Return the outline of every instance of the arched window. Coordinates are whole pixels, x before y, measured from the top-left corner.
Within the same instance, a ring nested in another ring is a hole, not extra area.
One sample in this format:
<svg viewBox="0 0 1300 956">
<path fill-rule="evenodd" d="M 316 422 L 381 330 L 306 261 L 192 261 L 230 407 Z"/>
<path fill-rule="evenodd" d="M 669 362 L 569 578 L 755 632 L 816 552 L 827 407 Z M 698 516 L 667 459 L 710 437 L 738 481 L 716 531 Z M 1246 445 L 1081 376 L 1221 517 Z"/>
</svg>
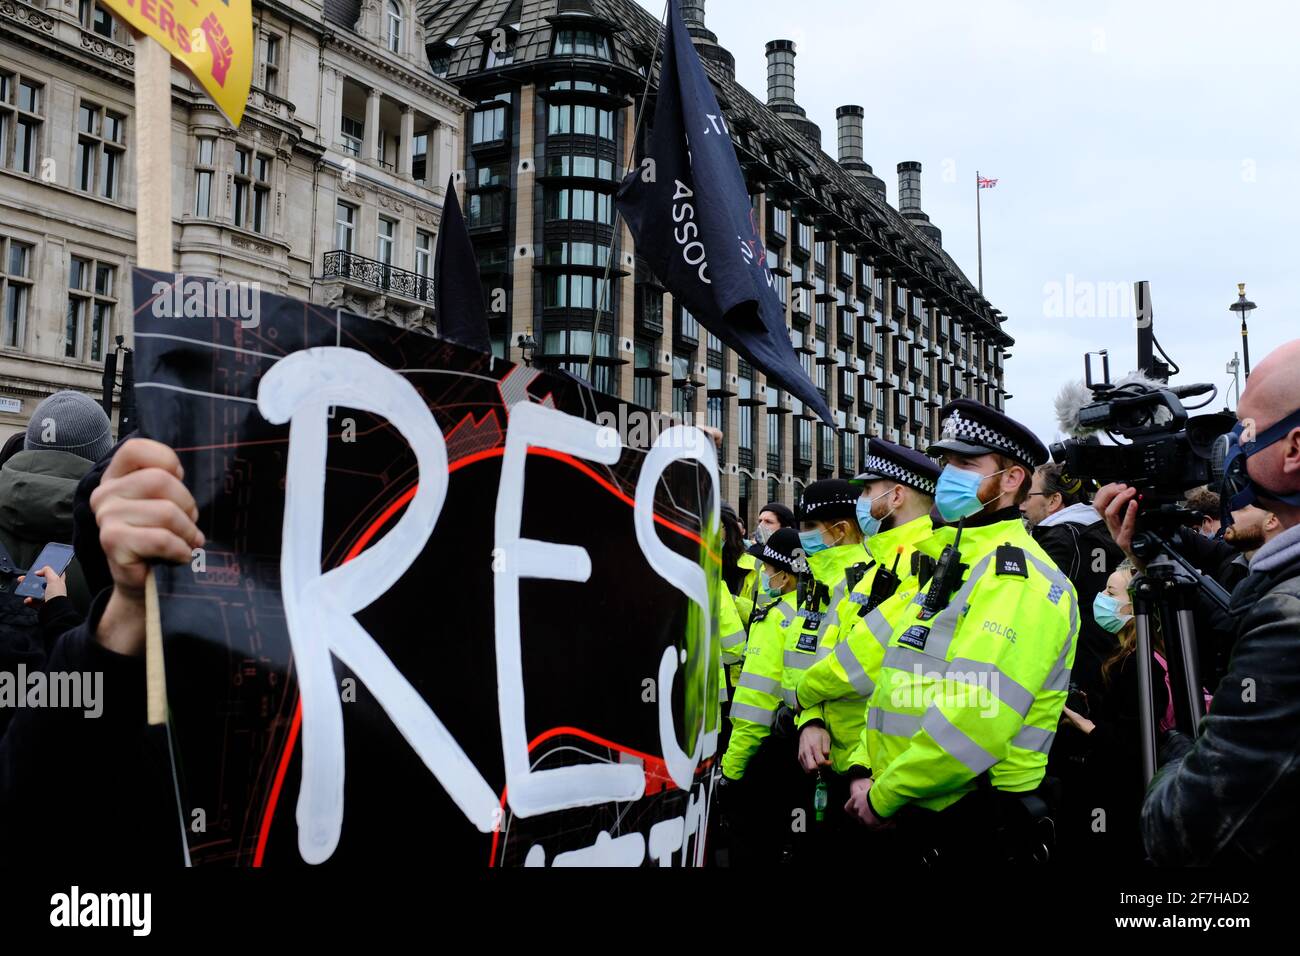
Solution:
<svg viewBox="0 0 1300 956">
<path fill-rule="evenodd" d="M 403 19 L 401 6 L 394 0 L 390 0 L 387 4 L 386 25 L 387 46 L 390 51 L 396 53 L 400 52 Z"/>
</svg>

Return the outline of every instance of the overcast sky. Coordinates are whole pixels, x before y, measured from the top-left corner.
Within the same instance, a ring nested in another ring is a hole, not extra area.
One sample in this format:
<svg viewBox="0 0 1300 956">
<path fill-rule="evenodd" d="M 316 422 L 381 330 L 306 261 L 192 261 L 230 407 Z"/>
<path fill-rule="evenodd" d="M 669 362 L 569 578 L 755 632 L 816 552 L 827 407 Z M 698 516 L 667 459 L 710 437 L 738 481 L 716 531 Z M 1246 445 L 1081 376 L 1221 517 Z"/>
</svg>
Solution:
<svg viewBox="0 0 1300 956">
<path fill-rule="evenodd" d="M 865 106 L 865 157 L 897 203 L 897 162 L 922 162 L 922 208 L 943 231 L 944 247 L 976 282 L 975 172 L 998 179 L 997 187 L 982 193 L 985 294 L 1008 318 L 1005 328 L 1017 341 L 1007 365 L 1008 411 L 1050 441 L 1058 432 L 1051 404 L 1063 380 L 1082 377 L 1082 352 L 1108 347 L 1114 372 L 1136 366 L 1131 283 L 1150 280 L 1157 338 L 1182 369 L 1173 383 L 1212 382 L 1220 387 L 1219 410 L 1230 378 L 1224 367 L 1241 345 L 1238 323 L 1228 310 L 1241 280 L 1258 308 L 1250 318 L 1251 363 L 1300 332 L 1296 303 L 1300 300 L 1300 60 L 1294 46 L 1300 31 L 1300 4 L 1236 1 L 1232 5 L 1148 0 L 1090 3 L 815 0 L 707 0 L 707 25 L 737 60 L 737 79 L 762 100 L 766 98 L 765 42 L 779 37 L 796 41 L 796 98 L 822 130 L 822 149 L 836 156 L 836 106 L 852 102 Z M 658 17 L 663 0 L 638 0 Z"/>
</svg>

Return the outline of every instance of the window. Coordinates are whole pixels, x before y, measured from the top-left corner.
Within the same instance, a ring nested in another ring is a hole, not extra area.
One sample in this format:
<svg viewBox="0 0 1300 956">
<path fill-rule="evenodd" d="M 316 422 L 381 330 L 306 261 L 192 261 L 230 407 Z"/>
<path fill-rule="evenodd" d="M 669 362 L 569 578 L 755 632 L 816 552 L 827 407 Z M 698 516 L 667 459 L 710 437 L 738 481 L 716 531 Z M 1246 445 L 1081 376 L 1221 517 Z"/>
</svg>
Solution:
<svg viewBox="0 0 1300 956">
<path fill-rule="evenodd" d="M 7 348 L 23 348 L 25 340 L 25 322 L 30 294 L 34 246 L 11 239 L 7 239 L 0 235 L 0 305 L 3 309 L 3 325 L 0 329 L 0 346 Z"/>
<path fill-rule="evenodd" d="M 279 62 L 281 38 L 273 34 L 265 34 L 263 38 L 262 52 L 263 56 L 263 88 L 273 95 L 278 95 L 279 89 Z"/>
<path fill-rule="evenodd" d="M 85 361 L 98 362 L 103 360 L 105 344 L 110 331 L 116 302 L 115 291 L 116 270 L 114 266 L 73 255 L 70 260 L 69 275 L 69 295 L 65 328 L 64 357 Z"/>
<path fill-rule="evenodd" d="M 612 304 L 608 285 L 604 279 L 588 275 L 560 273 L 547 276 L 543 285 L 544 292 L 543 303 L 544 308 L 567 308 L 585 310 L 591 310 L 599 307 L 604 312 L 612 312 Z"/>
<path fill-rule="evenodd" d="M 335 249 L 351 253 L 354 249 L 354 238 L 356 211 L 356 207 L 341 201 L 336 205 L 336 220 Z"/>
<path fill-rule="evenodd" d="M 769 232 L 774 234 L 783 240 L 788 236 L 789 224 L 789 211 L 774 204 L 770 207 L 772 211 L 769 222 Z"/>
<path fill-rule="evenodd" d="M 800 462 L 809 463 L 812 459 L 812 423 L 806 419 L 800 417 L 797 421 L 797 429 L 796 456 Z"/>
<path fill-rule="evenodd" d="M 781 467 L 782 445 L 782 416 L 773 412 L 778 403 L 777 390 L 769 388 L 768 393 L 768 410 L 766 414 L 767 444 L 767 467 L 769 471 L 779 471 Z"/>
<path fill-rule="evenodd" d="M 402 28 L 403 20 L 401 7 L 393 0 L 389 0 L 386 6 L 386 40 L 388 51 L 399 54 L 401 48 Z"/>
<path fill-rule="evenodd" d="M 548 108 L 548 135 L 596 135 L 608 140 L 613 140 L 615 135 L 614 112 L 593 106 L 578 104 L 550 104 Z"/>
<path fill-rule="evenodd" d="M 753 437 L 756 409 L 752 406 L 739 406 L 738 411 L 739 432 L 738 441 L 738 448 L 753 451 Z"/>
<path fill-rule="evenodd" d="M 83 100 L 78 110 L 78 142 L 75 185 L 80 191 L 97 194 L 109 199 L 117 199 L 123 162 L 125 117 Z"/>
<path fill-rule="evenodd" d="M 411 148 L 412 160 L 411 176 L 418 183 L 427 183 L 428 137 L 427 132 L 413 135 Z"/>
<path fill-rule="evenodd" d="M 583 56 L 607 60 L 611 59 L 607 37 L 593 31 L 568 29 L 557 31 L 554 49 L 555 55 Z"/>
<path fill-rule="evenodd" d="M 610 249 L 607 245 L 588 242 L 552 242 L 545 245 L 544 262 L 549 265 L 560 265 L 569 264 L 593 266 L 603 266 L 607 263 Z"/>
<path fill-rule="evenodd" d="M 555 189 L 547 191 L 545 199 L 545 212 L 547 221 L 562 220 L 575 220 L 594 221 L 609 225 L 612 221 L 613 204 L 611 196 L 591 190 L 575 189 Z"/>
<path fill-rule="evenodd" d="M 552 155 L 547 159 L 547 176 L 568 176 L 614 180 L 614 167 L 612 161 L 584 155 Z"/>
<path fill-rule="evenodd" d="M 203 219 L 211 216 L 212 187 L 215 173 L 213 169 L 215 146 L 215 138 L 202 136 L 197 138 L 196 145 L 195 206 L 195 215 Z"/>
<path fill-rule="evenodd" d="M 391 266 L 394 260 L 396 240 L 396 221 L 380 216 L 378 222 L 377 249 L 377 259 L 384 264 Z"/>
<path fill-rule="evenodd" d="M 434 239 L 431 233 L 417 229 L 415 247 L 415 272 L 422 277 L 428 278 L 431 274 L 434 249 Z"/>
<path fill-rule="evenodd" d="M 477 111 L 473 114 L 472 125 L 472 143 L 476 145 L 501 141 L 505 139 L 505 124 L 506 110 L 504 105 Z"/>
<path fill-rule="evenodd" d="M 468 196 L 466 212 L 468 228 L 481 228 L 498 227 L 503 224 L 504 218 L 506 196 L 498 191 L 487 193 L 473 193 Z"/>
<path fill-rule="evenodd" d="M 806 252 L 812 249 L 813 243 L 813 228 L 811 224 L 800 222 L 797 225 L 797 236 L 796 243 L 798 247 Z"/>
<path fill-rule="evenodd" d="M 683 307 L 679 306 L 678 311 L 677 333 L 679 338 L 698 341 L 699 337 L 699 324 L 697 319 Z"/>
<path fill-rule="evenodd" d="M 364 138 L 364 123 L 352 117 L 344 115 L 341 120 L 341 132 L 343 151 L 355 157 L 360 157 Z"/>
<path fill-rule="evenodd" d="M 648 375 L 635 376 L 633 402 L 643 408 L 654 409 L 657 404 L 656 397 L 655 378 Z M 654 345 L 638 342 L 634 345 L 634 369 L 653 369 L 654 365 L 655 354 Z"/>
<path fill-rule="evenodd" d="M 0 72 L 0 164 L 21 173 L 32 174 L 37 172 L 40 138 L 43 121 L 42 112 L 44 87 L 40 84 L 12 73 Z"/>
<path fill-rule="evenodd" d="M 115 22 L 107 9 L 91 0 L 79 0 L 78 7 L 79 20 L 84 27 L 99 35 L 109 39 L 117 39 Z"/>
<path fill-rule="evenodd" d="M 233 220 L 235 226 L 265 234 L 269 229 L 270 170 L 271 160 L 269 156 L 254 153 L 251 149 L 237 147 L 234 183 L 234 199 Z"/>
<path fill-rule="evenodd" d="M 488 41 L 483 64 L 484 70 L 512 64 L 516 50 L 516 39 L 513 33 L 508 33 L 499 40 L 498 35 L 494 34 L 492 39 Z"/>
</svg>

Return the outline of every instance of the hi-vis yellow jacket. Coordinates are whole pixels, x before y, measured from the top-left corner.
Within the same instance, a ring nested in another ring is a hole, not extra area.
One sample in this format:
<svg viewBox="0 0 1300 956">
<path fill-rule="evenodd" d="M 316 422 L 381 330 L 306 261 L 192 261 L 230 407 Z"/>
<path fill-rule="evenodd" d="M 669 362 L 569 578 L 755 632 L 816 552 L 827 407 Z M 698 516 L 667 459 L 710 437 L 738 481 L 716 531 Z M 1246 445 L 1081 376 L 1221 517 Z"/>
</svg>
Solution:
<svg viewBox="0 0 1300 956">
<path fill-rule="evenodd" d="M 845 718 L 858 721 L 855 739 L 861 734 L 867 700 L 874 690 L 881 662 L 893 629 L 891 623 L 916 593 L 919 581 L 912 573 L 912 558 L 916 544 L 935 533 L 930 517 L 926 515 L 872 536 L 865 544 L 874 562 L 851 593 L 850 599 L 855 605 L 843 620 L 836 621 L 827 631 L 824 642 L 833 652 L 809 668 L 802 677 L 797 688 L 798 706 L 807 709 L 826 702 L 844 702 Z M 860 611 L 869 599 L 876 574 L 881 567 L 892 571 L 896 563 L 900 582 L 895 594 L 865 616 Z"/>
<path fill-rule="evenodd" d="M 733 596 L 728 592 L 724 581 L 719 577 L 717 588 L 717 600 L 719 611 L 719 629 L 722 667 L 719 672 L 721 700 L 727 701 L 727 690 L 726 671 L 729 666 L 734 666 L 733 680 L 738 677 L 739 665 L 743 661 L 746 651 L 746 635 L 743 622 L 737 610 Z"/>
<path fill-rule="evenodd" d="M 762 592 L 760 584 L 760 568 L 756 559 L 747 553 L 742 553 L 736 564 L 747 571 L 737 592 L 734 596 L 737 610 L 744 625 L 748 627 L 753 613 L 760 605 L 769 601 Z"/>
<path fill-rule="evenodd" d="M 870 561 L 870 555 L 860 543 L 829 548 L 806 558 L 814 579 L 829 590 L 829 600 L 814 607 L 811 603 L 811 589 L 799 608 L 797 621 L 786 629 L 783 678 L 784 701 L 793 708 L 797 703 L 796 689 L 806 670 L 829 655 L 833 647 L 825 640 L 839 620 L 857 612 L 858 605 L 852 601 L 848 573 L 855 566 L 864 573 Z M 830 762 L 837 772 L 847 768 L 849 758 L 858 741 L 862 720 L 862 703 L 860 699 L 854 708 L 820 705 L 804 709 L 795 720 L 799 729 L 815 719 L 824 725 L 831 738 Z"/>
<path fill-rule="evenodd" d="M 925 590 L 916 595 L 897 618 L 868 707 L 866 724 L 852 762 L 872 769 L 871 805 L 880 816 L 890 817 L 909 802 L 936 811 L 953 804 L 976 786 L 976 778 L 988 771 L 993 787 L 1014 792 L 1031 791 L 1040 784 L 1065 698 L 1075 651 L 1079 614 L 1074 587 L 1016 519 L 963 529 L 959 551 L 970 570 L 944 610 L 928 617 L 922 606 Z M 916 547 L 936 558 L 955 532 L 945 527 Z"/>
<path fill-rule="evenodd" d="M 782 685 L 784 637 L 796 615 L 797 593 L 792 591 L 756 611 L 750 629 L 743 669 L 737 683 L 729 714 L 732 725 L 732 733 L 722 761 L 722 774 L 734 780 L 742 777 L 749 762 L 771 731 L 777 709 L 783 699 Z"/>
</svg>

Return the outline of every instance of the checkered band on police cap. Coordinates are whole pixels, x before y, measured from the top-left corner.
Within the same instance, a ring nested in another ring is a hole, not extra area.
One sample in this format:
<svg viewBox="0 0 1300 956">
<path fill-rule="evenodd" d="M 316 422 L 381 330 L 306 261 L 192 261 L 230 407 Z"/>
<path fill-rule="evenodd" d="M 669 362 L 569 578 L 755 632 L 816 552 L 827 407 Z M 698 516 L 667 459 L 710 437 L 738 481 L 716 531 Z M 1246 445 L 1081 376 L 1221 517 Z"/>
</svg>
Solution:
<svg viewBox="0 0 1300 956">
<path fill-rule="evenodd" d="M 807 518 L 814 517 L 818 511 L 830 508 L 842 509 L 846 505 L 853 507 L 860 496 L 860 492 L 855 488 L 848 492 L 831 495 L 820 500 L 810 502 L 806 493 L 800 501 L 800 518 Z"/>
<path fill-rule="evenodd" d="M 863 473 L 877 476 L 901 483 L 931 497 L 935 494 L 936 482 L 932 479 L 918 474 L 892 460 L 869 454 L 864 464 Z"/>
<path fill-rule="evenodd" d="M 1034 465 L 1041 456 L 1034 454 L 1002 432 L 988 425 L 962 415 L 959 410 L 954 410 L 942 421 L 941 440 L 954 439 L 985 447 L 1004 453 L 1020 461 Z"/>
</svg>

